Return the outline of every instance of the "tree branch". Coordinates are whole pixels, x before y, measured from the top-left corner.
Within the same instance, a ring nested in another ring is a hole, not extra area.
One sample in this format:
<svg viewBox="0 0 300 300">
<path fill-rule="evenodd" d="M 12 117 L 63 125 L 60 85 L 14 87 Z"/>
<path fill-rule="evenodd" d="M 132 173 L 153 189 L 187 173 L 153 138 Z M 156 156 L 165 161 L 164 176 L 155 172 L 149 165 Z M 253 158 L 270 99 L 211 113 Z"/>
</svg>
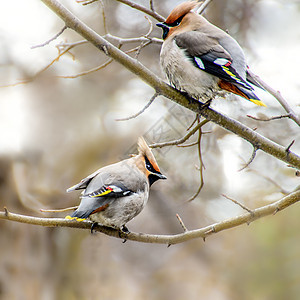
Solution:
<svg viewBox="0 0 300 300">
<path fill-rule="evenodd" d="M 298 115 L 294 112 L 287 102 L 282 96 L 280 92 L 281 91 L 276 91 L 276 90 L 272 88 L 267 84 L 258 76 L 249 70 L 248 71 L 248 72 L 261 86 L 275 98 L 278 100 L 278 101 L 288 114 L 289 116 L 294 122 L 300 126 L 300 119 Z"/>
<path fill-rule="evenodd" d="M 119 231 L 115 229 L 99 225 L 94 226 L 92 230 L 101 232 L 107 235 L 128 240 L 146 243 L 150 243 L 165 244 L 169 245 L 181 243 L 192 239 L 201 238 L 205 239 L 207 236 L 248 223 L 263 217 L 274 214 L 296 203 L 300 200 L 300 191 L 297 191 L 286 196 L 280 200 L 262 207 L 251 210 L 251 213 L 246 213 L 199 229 L 187 231 L 183 233 L 172 235 L 157 235 L 132 232 L 128 234 Z M 29 224 L 50 227 L 65 227 L 85 229 L 90 230 L 93 223 L 89 221 L 85 221 L 81 222 L 59 218 L 43 218 L 21 215 L 8 212 L 5 207 L 4 212 L 0 212 L 0 219 L 2 219 Z"/>
<path fill-rule="evenodd" d="M 188 99 L 178 91 L 167 84 L 139 62 L 136 60 L 130 57 L 107 41 L 86 25 L 61 4 L 56 0 L 41 0 L 65 22 L 66 26 L 74 30 L 79 34 L 90 42 L 104 53 L 117 61 L 133 73 L 137 75 L 149 85 L 153 87 L 156 92 L 189 109 L 194 112 L 199 114 L 228 130 L 241 137 L 265 152 L 279 159 L 296 168 L 300 169 L 300 157 L 290 151 L 287 156 L 287 154 L 284 147 L 266 138 L 255 132 L 241 123 L 219 113 L 208 107 L 203 107 L 202 103 L 192 98 Z"/>
<path fill-rule="evenodd" d="M 141 5 L 128 0 L 115 0 L 121 3 L 125 4 L 133 8 L 143 12 L 147 14 L 160 22 L 162 22 L 166 19 L 151 9 L 149 9 Z"/>
</svg>

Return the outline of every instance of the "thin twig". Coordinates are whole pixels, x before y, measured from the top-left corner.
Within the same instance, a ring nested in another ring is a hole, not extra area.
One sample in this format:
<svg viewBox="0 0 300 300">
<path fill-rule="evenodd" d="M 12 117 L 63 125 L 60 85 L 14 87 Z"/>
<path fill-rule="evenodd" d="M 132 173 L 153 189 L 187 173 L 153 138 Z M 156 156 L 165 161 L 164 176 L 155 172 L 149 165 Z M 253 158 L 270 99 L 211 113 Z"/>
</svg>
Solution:
<svg viewBox="0 0 300 300">
<path fill-rule="evenodd" d="M 197 14 L 202 14 L 206 8 L 210 3 L 211 2 L 213 1 L 211 0 L 207 0 L 203 2 L 199 8 L 198 10 L 197 8 Z"/>
<path fill-rule="evenodd" d="M 79 207 L 77 206 L 72 206 L 74 207 L 70 207 L 61 209 L 40 209 L 41 212 L 50 213 L 64 212 L 77 209 Z"/>
<path fill-rule="evenodd" d="M 193 201 L 200 193 L 204 185 L 203 171 L 204 167 L 202 156 L 201 147 L 201 140 L 202 134 L 201 127 L 199 127 L 198 135 L 198 139 L 197 144 L 198 142 L 198 149 L 197 147 L 198 152 L 199 162 L 199 167 L 198 169 L 200 177 L 200 183 L 198 188 L 195 194 L 186 201 L 190 202 Z"/>
<path fill-rule="evenodd" d="M 290 152 L 290 148 L 291 148 L 295 141 L 294 139 L 288 146 L 286 149 L 286 152 L 289 153 Z"/>
<path fill-rule="evenodd" d="M 102 0 L 100 0 L 100 3 L 102 11 L 102 15 L 103 23 L 104 33 L 107 34 L 108 32 L 106 20 L 105 8 Z"/>
<path fill-rule="evenodd" d="M 93 3 L 99 0 L 76 0 L 76 2 L 85 6 L 86 5 L 92 4 Z"/>
<path fill-rule="evenodd" d="M 180 216 L 178 215 L 180 214 L 176 214 L 176 216 L 178 220 L 184 231 L 185 232 L 189 231 L 188 230 L 184 223 L 183 222 Z"/>
<path fill-rule="evenodd" d="M 81 45 L 87 42 L 88 41 L 80 41 L 76 43 L 71 43 L 65 47 L 64 46 L 64 50 L 60 49 L 60 46 L 64 45 L 62 44 L 57 45 L 58 50 L 59 54 L 49 63 L 43 68 L 35 74 L 30 78 L 29 79 L 25 79 L 19 82 L 11 84 L 0 86 L 0 88 L 3 87 L 11 87 L 23 84 L 27 84 L 27 83 L 31 82 L 41 74 L 51 67 L 54 63 L 58 61 L 64 54 L 69 53 L 69 51 L 73 48 L 78 45 Z"/>
<path fill-rule="evenodd" d="M 281 211 L 294 204 L 300 201 L 300 190 L 290 194 L 275 202 L 252 210 L 253 214 L 246 213 L 211 225 L 198 229 L 172 235 L 157 235 L 131 232 L 128 234 L 121 232 L 119 230 L 103 226 L 98 224 L 92 229 L 113 237 L 146 243 L 154 243 L 171 245 L 186 242 L 186 241 L 198 238 L 204 238 L 210 235 L 251 222 L 268 215 L 272 215 L 276 212 Z M 49 227 L 63 227 L 87 229 L 90 230 L 93 222 L 85 221 L 81 222 L 63 219 L 64 218 L 41 218 L 11 213 L 7 211 L 0 212 L 0 219 L 8 220 L 17 222 Z"/>
<path fill-rule="evenodd" d="M 111 40 L 113 42 L 121 44 L 138 43 L 146 42 L 151 41 L 151 43 L 160 44 L 164 43 L 163 42 L 163 40 L 153 37 L 146 37 L 144 36 L 132 38 L 124 38 L 118 37 L 108 33 L 103 37 L 107 40 Z"/>
<path fill-rule="evenodd" d="M 292 116 L 289 114 L 284 115 L 276 116 L 268 118 L 262 118 L 264 119 L 259 118 L 249 115 L 246 116 L 248 117 L 255 120 L 260 121 L 267 121 L 276 120 L 284 118 L 289 118 Z"/>
<path fill-rule="evenodd" d="M 108 59 L 105 63 L 101 64 L 101 65 L 86 71 L 81 72 L 74 75 L 58 75 L 55 77 L 60 78 L 72 78 L 70 79 L 78 78 L 78 77 L 87 75 L 100 70 L 104 68 L 109 65 L 109 64 L 113 62 L 113 59 Z"/>
<path fill-rule="evenodd" d="M 205 124 L 209 122 L 208 120 L 204 120 L 198 124 L 189 132 L 184 136 L 181 138 L 177 140 L 166 142 L 160 143 L 156 143 L 149 146 L 152 148 L 160 148 L 168 146 L 172 146 L 181 144 L 188 140 L 191 136 L 195 134 L 199 129 L 200 128 L 205 125 Z"/>
<path fill-rule="evenodd" d="M 128 0 L 115 0 L 121 3 L 125 4 L 131 7 L 147 14 L 160 22 L 162 22 L 166 19 L 154 11 L 145 7 L 141 5 Z"/>
<path fill-rule="evenodd" d="M 287 101 L 283 98 L 280 92 L 281 91 L 277 91 L 264 82 L 260 77 L 256 75 L 248 69 L 248 73 L 268 92 L 275 98 L 277 99 L 277 100 L 289 115 L 289 116 L 294 122 L 300 126 L 300 119 L 299 117 L 293 110 L 289 105 Z"/>
<path fill-rule="evenodd" d="M 258 149 L 257 147 L 253 147 L 253 151 L 251 156 L 249 160 L 242 168 L 238 170 L 239 172 L 247 168 L 253 161 L 256 156 L 256 154 L 258 150 Z"/>
<path fill-rule="evenodd" d="M 151 10 L 154 11 L 155 11 L 154 6 L 153 0 L 149 0 L 149 5 Z"/>
<path fill-rule="evenodd" d="M 50 39 L 45 42 L 41 44 L 36 45 L 31 47 L 31 49 L 34 49 L 39 47 L 43 47 L 59 37 L 67 28 L 67 26 L 64 26 L 57 34 Z"/>
<path fill-rule="evenodd" d="M 197 145 L 198 145 L 198 141 L 188 144 L 182 145 L 176 145 L 176 147 L 180 147 L 184 148 L 191 147 Z"/>
<path fill-rule="evenodd" d="M 252 215 L 253 213 L 253 211 L 245 206 L 245 205 L 242 204 L 236 200 L 232 198 L 231 198 L 228 196 L 224 194 L 222 194 L 222 196 L 236 204 L 240 206 L 240 207 L 248 212 Z"/>
<path fill-rule="evenodd" d="M 189 131 L 192 127 L 197 121 L 199 118 L 199 114 L 196 114 L 195 118 L 188 128 L 187 127 L 186 131 Z"/>
<path fill-rule="evenodd" d="M 274 185 L 274 186 L 280 190 L 278 191 L 285 195 L 289 194 L 290 192 L 282 188 L 276 181 L 269 177 L 265 175 L 261 174 L 261 172 L 254 169 L 250 167 L 249 167 L 245 170 L 251 172 L 252 172 L 259 176 L 263 178 L 267 181 Z"/>
<path fill-rule="evenodd" d="M 153 102 L 159 95 L 158 93 L 155 93 L 148 102 L 143 108 L 143 109 L 138 112 L 135 114 L 131 116 L 124 118 L 120 118 L 114 120 L 118 121 L 125 121 L 136 118 L 138 116 L 142 114 Z"/>
<path fill-rule="evenodd" d="M 97 48 L 100 51 L 104 52 L 109 56 L 114 59 L 154 89 L 164 96 L 196 113 L 200 114 L 207 119 L 210 120 L 244 139 L 253 145 L 259 144 L 262 151 L 300 170 L 300 157 L 292 152 L 287 155 L 284 147 L 261 135 L 241 123 L 222 114 L 209 107 L 201 105 L 201 99 L 198 100 L 187 97 L 160 79 L 151 71 L 142 64 L 133 58 L 127 55 L 102 37 L 80 20 L 66 8 L 58 0 L 40 0 L 44 3 L 70 28 L 75 31 Z"/>
</svg>

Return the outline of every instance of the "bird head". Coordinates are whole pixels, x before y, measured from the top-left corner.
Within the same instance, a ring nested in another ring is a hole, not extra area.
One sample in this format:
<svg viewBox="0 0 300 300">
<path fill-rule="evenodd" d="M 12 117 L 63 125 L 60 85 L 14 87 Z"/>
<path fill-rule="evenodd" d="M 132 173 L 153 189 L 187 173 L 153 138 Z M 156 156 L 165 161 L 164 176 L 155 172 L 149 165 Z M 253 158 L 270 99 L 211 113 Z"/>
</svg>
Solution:
<svg viewBox="0 0 300 300">
<path fill-rule="evenodd" d="M 165 22 L 156 24 L 156 26 L 161 27 L 163 31 L 163 33 L 162 37 L 164 40 L 169 36 L 170 36 L 173 31 L 177 29 L 175 28 L 180 25 L 187 14 L 189 14 L 193 9 L 199 5 L 200 4 L 196 1 L 188 1 L 190 2 L 185 2 L 180 4 L 174 8 L 167 18 Z"/>
<path fill-rule="evenodd" d="M 156 181 L 160 179 L 167 179 L 166 175 L 161 174 L 161 172 L 156 161 L 154 156 L 146 142 L 143 137 L 139 137 L 138 142 L 138 151 L 139 155 L 138 156 L 139 162 L 137 165 L 140 170 L 146 175 L 149 181 L 150 186 Z"/>
</svg>

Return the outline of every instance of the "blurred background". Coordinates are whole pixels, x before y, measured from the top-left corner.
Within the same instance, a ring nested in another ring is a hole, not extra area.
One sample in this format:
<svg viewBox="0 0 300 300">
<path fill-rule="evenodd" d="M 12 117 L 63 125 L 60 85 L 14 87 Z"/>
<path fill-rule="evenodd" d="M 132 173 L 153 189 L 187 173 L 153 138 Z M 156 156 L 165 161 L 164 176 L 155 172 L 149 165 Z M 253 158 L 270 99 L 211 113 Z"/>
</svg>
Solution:
<svg viewBox="0 0 300 300">
<path fill-rule="evenodd" d="M 76 47 L 45 71 L 35 76 L 57 56 L 57 44 L 83 40 L 77 33 L 67 30 L 56 40 L 43 48 L 30 49 L 54 36 L 65 25 L 40 1 L 11 0 L 0 3 L 0 138 L 0 207 L 8 206 L 9 211 L 36 216 L 65 216 L 65 214 L 41 214 L 40 209 L 63 208 L 79 204 L 79 193 L 66 194 L 65 190 L 98 168 L 125 158 L 135 151 L 138 136 L 143 135 L 149 143 L 178 139 L 183 136 L 195 117 L 191 112 L 159 96 L 140 117 L 127 121 L 115 121 L 140 111 L 155 92 L 137 77 L 115 62 L 96 72 L 73 79 L 57 77 L 74 75 L 98 66 L 107 60 L 104 54 L 87 44 Z M 92 235 L 87 231 L 64 228 L 47 228 L 0 220 L 0 299 L 211 299 L 215 300 L 244 299 L 300 299 L 300 236 L 299 220 L 300 208 L 298 203 L 275 216 L 266 217 L 251 224 L 225 231 L 208 238 L 205 243 L 200 239 L 173 246 L 145 244 L 120 240 L 97 233 Z M 153 151 L 167 180 L 154 184 L 149 201 L 143 212 L 127 225 L 131 231 L 159 234 L 174 234 L 183 231 L 176 217 L 178 212 L 188 229 L 196 229 L 244 213 L 240 207 L 220 195 L 225 194 L 253 208 L 268 204 L 297 189 L 299 182 L 294 170 L 269 155 L 259 152 L 249 168 L 239 171 L 252 155 L 252 148 L 249 143 L 209 122 L 203 127 L 202 152 L 204 166 L 204 186 L 199 196 L 192 202 L 186 202 L 198 190 L 199 180 L 197 147 L 184 148 L 170 147 Z M 300 22 L 300 0 L 214 0 L 204 14 L 207 18 L 237 39 L 244 49 L 251 69 L 274 88 L 280 90 L 293 109 L 299 114 Z M 292 150 L 300 154 L 299 127 L 289 119 L 261 122 L 247 118 L 247 114 L 258 117 L 281 115 L 285 113 L 276 100 L 265 92 L 257 90 L 259 95 L 268 108 L 258 107 L 240 98 L 231 96 L 213 101 L 213 108 L 238 120 L 281 145 L 287 146 L 295 139 Z M 106 0 L 104 4 L 108 31 L 114 35 L 126 38 L 144 35 L 148 31 L 149 25 L 143 14 L 116 1 Z M 62 3 L 100 34 L 104 34 L 102 8 L 99 2 L 84 6 L 69 0 Z M 160 44 L 152 44 L 142 49 L 138 59 L 159 76 L 164 77 L 159 65 Z M 156 1 L 155 10 L 165 17 L 180 1 Z M 151 37 L 161 37 L 161 30 L 154 27 Z M 148 6 L 150 1 L 141 0 L 135 2 Z M 139 45 L 135 44 L 124 46 L 124 51 Z M 29 83 L 12 85 L 24 81 Z"/>
</svg>

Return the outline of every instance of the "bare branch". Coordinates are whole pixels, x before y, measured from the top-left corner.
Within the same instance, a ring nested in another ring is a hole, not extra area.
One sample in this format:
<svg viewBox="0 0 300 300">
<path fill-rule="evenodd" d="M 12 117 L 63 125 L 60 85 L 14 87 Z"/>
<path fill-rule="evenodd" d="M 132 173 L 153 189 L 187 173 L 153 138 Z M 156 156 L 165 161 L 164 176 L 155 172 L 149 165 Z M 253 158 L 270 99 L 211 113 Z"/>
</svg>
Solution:
<svg viewBox="0 0 300 300">
<path fill-rule="evenodd" d="M 176 214 L 176 216 L 178 220 L 184 231 L 185 232 L 189 231 L 188 230 L 184 223 L 183 222 L 180 216 L 178 215 L 180 214 Z"/>
<path fill-rule="evenodd" d="M 228 195 L 222 194 L 222 196 L 229 200 L 238 205 L 243 209 L 245 210 L 251 214 L 253 214 L 253 211 L 248 208 L 236 200 L 227 196 Z"/>
<path fill-rule="evenodd" d="M 205 0 L 201 5 L 197 11 L 198 14 L 202 14 L 206 8 L 212 1 L 213 0 Z"/>
<path fill-rule="evenodd" d="M 284 147 L 266 138 L 239 122 L 219 113 L 207 106 L 204 107 L 202 103 L 196 99 L 188 98 L 178 91 L 170 86 L 160 79 L 152 72 L 136 60 L 127 55 L 114 46 L 94 31 L 81 21 L 61 4 L 56 0 L 41 0 L 63 20 L 67 26 L 75 31 L 104 53 L 117 61 L 133 73 L 137 75 L 149 85 L 153 87 L 155 91 L 194 112 L 197 113 L 239 136 L 256 146 L 261 150 L 277 158 L 298 169 L 300 169 L 300 157 L 297 155 L 291 152 L 287 155 Z"/>
<path fill-rule="evenodd" d="M 247 167 L 249 168 L 245 171 L 249 171 L 254 173 L 263 178 L 267 181 L 274 185 L 277 189 L 278 188 L 281 193 L 286 195 L 290 193 L 290 192 L 282 188 L 276 181 L 269 177 L 262 174 L 258 171 L 250 167 Z"/>
<path fill-rule="evenodd" d="M 141 5 L 128 0 L 115 0 L 121 3 L 125 4 L 131 7 L 147 14 L 160 22 L 162 22 L 166 19 L 151 9 L 149 9 Z"/>
<path fill-rule="evenodd" d="M 150 145 L 151 148 L 162 148 L 162 147 L 178 145 L 183 143 L 187 140 L 194 134 L 204 125 L 209 122 L 208 120 L 204 120 L 198 124 L 189 132 L 183 137 L 180 139 L 172 141 L 160 143 L 158 143 Z"/>
<path fill-rule="evenodd" d="M 237 171 L 241 171 L 248 167 L 253 161 L 255 157 L 258 150 L 258 149 L 257 147 L 253 147 L 253 151 L 251 156 L 248 162 L 240 169 Z"/>
<path fill-rule="evenodd" d="M 267 91 L 273 96 L 274 96 L 281 105 L 289 115 L 289 116 L 294 122 L 300 126 L 300 119 L 298 115 L 294 112 L 287 102 L 282 96 L 280 92 L 281 91 L 276 91 L 276 90 L 272 88 L 268 85 L 258 76 L 249 70 L 248 69 L 248 73 Z"/>
<path fill-rule="evenodd" d="M 84 5 L 88 5 L 93 3 L 99 0 L 76 0 L 77 3 Z"/>
<path fill-rule="evenodd" d="M 109 65 L 109 64 L 113 62 L 113 59 L 108 59 L 105 63 L 101 64 L 101 65 L 86 71 L 78 73 L 79 74 L 71 75 L 59 75 L 55 77 L 60 78 L 70 78 L 72 79 L 77 78 L 81 76 L 85 76 L 86 75 L 100 70 L 104 68 Z"/>
<path fill-rule="evenodd" d="M 198 238 L 205 238 L 210 235 L 251 222 L 268 215 L 272 215 L 300 201 L 300 190 L 292 193 L 278 201 L 252 210 L 252 214 L 250 213 L 243 214 L 199 229 L 193 230 L 178 234 L 172 235 L 157 235 L 141 233 L 136 233 L 132 232 L 128 234 L 124 233 L 112 228 L 101 226 L 99 224 L 93 227 L 93 231 L 98 231 L 110 236 L 123 239 L 146 243 L 154 243 L 171 245 L 185 242 L 186 241 Z M 7 208 L 4 212 L 0 212 L 0 219 L 2 219 L 24 223 L 49 227 L 65 227 L 86 229 L 90 230 L 93 223 L 89 221 L 80 222 L 59 218 L 41 218 L 16 214 L 7 211 Z"/>
<path fill-rule="evenodd" d="M 31 49 L 34 49 L 40 47 L 45 47 L 43 46 L 47 45 L 61 35 L 67 28 L 67 26 L 64 26 L 57 34 L 50 39 L 43 43 L 38 45 L 32 46 Z"/>
<path fill-rule="evenodd" d="M 135 114 L 131 116 L 125 118 L 121 118 L 115 120 L 117 121 L 125 121 L 136 118 L 138 116 L 142 114 L 153 102 L 159 95 L 158 93 L 155 93 L 144 107 L 144 108 Z"/>
<path fill-rule="evenodd" d="M 286 152 L 289 153 L 290 153 L 290 149 L 294 143 L 295 141 L 294 139 L 288 146 L 286 149 Z"/>
<path fill-rule="evenodd" d="M 186 147 L 191 147 L 197 145 L 198 145 L 198 141 L 188 144 L 182 145 L 176 145 L 177 147 L 188 148 Z"/>
<path fill-rule="evenodd" d="M 102 12 L 103 26 L 105 34 L 109 33 L 108 32 L 106 20 L 105 8 L 102 0 L 100 0 L 100 4 L 102 9 Z"/>
<path fill-rule="evenodd" d="M 131 38 L 124 38 L 118 37 L 108 33 L 108 34 L 105 35 L 104 38 L 112 41 L 122 45 L 125 44 L 141 42 L 146 42 L 151 41 L 151 43 L 160 44 L 164 43 L 163 42 L 161 39 L 150 37 L 144 37 L 146 36 Z"/>
<path fill-rule="evenodd" d="M 259 118 L 249 115 L 246 116 L 248 117 L 255 120 L 260 121 L 267 121 L 276 120 L 284 118 L 289 118 L 292 116 L 289 114 L 285 114 L 287 115 L 273 116 L 275 117 L 265 118 Z"/>
<path fill-rule="evenodd" d="M 64 212 L 77 209 L 79 207 L 77 206 L 72 206 L 74 207 L 70 207 L 61 209 L 40 209 L 41 212 L 50 213 Z"/>
<path fill-rule="evenodd" d="M 199 127 L 198 136 L 197 145 L 198 143 L 198 149 L 199 165 L 199 169 L 198 167 L 200 178 L 200 183 L 198 189 L 194 195 L 187 200 L 189 202 L 193 201 L 199 194 L 201 191 L 204 185 L 203 171 L 204 167 L 202 156 L 201 147 L 201 140 L 202 134 L 201 127 Z"/>
<path fill-rule="evenodd" d="M 151 11 L 155 11 L 154 6 L 153 0 L 149 0 L 149 4 Z"/>
</svg>

